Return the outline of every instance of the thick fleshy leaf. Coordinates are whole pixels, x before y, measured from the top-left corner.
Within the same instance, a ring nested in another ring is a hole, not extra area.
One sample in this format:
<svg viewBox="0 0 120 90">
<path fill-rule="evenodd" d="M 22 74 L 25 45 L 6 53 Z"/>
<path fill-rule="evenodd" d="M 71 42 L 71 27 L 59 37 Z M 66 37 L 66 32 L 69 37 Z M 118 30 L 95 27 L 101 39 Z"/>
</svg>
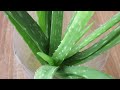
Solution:
<svg viewBox="0 0 120 90">
<path fill-rule="evenodd" d="M 39 26 L 36 22 L 37 21 L 33 21 L 35 20 L 25 11 L 6 11 L 8 15 L 9 14 L 23 29 L 25 33 L 26 32 L 38 47 L 41 51 L 42 52 L 47 52 L 47 47 L 48 43 L 47 38 Z"/>
<path fill-rule="evenodd" d="M 48 62 L 49 65 L 54 65 L 54 61 L 51 57 L 44 53 L 40 52 L 36 53 L 44 60 L 47 62 Z"/>
<path fill-rule="evenodd" d="M 16 20 L 15 21 L 13 17 L 11 17 L 10 13 L 6 12 L 4 13 L 6 14 L 8 18 L 15 27 L 18 32 L 22 37 L 23 39 L 27 44 L 32 51 L 33 53 L 37 58 L 39 60 L 41 64 L 46 64 L 46 62 L 41 59 L 37 54 L 37 52 L 41 51 L 40 50 L 33 40 L 31 38 L 25 31 L 23 27 L 21 27 L 21 26 Z"/>
<path fill-rule="evenodd" d="M 115 15 L 109 20 L 104 24 L 97 29 L 92 33 L 81 41 L 81 42 L 77 44 L 72 48 L 71 52 L 69 52 L 68 58 L 69 57 L 80 51 L 80 50 L 86 46 L 91 42 L 93 41 L 98 37 L 104 33 L 108 30 L 119 22 L 120 22 L 120 13 L 118 13 Z"/>
<path fill-rule="evenodd" d="M 46 16 L 46 12 L 48 11 L 37 11 L 36 14 L 37 12 L 38 19 L 38 23 L 41 28 L 42 29 L 45 34 L 46 32 L 46 18 L 47 20 Z"/>
<path fill-rule="evenodd" d="M 60 43 L 62 34 L 62 30 L 63 18 L 63 11 L 52 11 L 52 15 L 51 26 L 50 39 L 49 53 L 50 56 L 51 54 L 51 57 L 54 52 L 58 47 Z"/>
<path fill-rule="evenodd" d="M 62 71 L 63 72 L 60 71 L 58 71 L 56 72 L 54 77 L 57 79 L 84 79 L 86 78 L 73 74 L 75 75 L 71 74 L 67 74 Z"/>
<path fill-rule="evenodd" d="M 91 60 L 101 54 L 108 50 L 114 46 L 120 43 L 120 35 L 117 37 L 113 40 L 111 40 L 113 41 L 109 43 L 96 52 L 87 58 L 86 58 L 80 61 L 82 62 L 79 63 L 84 63 L 90 60 Z"/>
<path fill-rule="evenodd" d="M 70 75 L 70 74 L 73 75 L 74 75 L 85 78 L 86 79 L 113 79 L 113 77 L 104 73 L 94 69 L 83 66 L 63 66 L 65 67 L 61 68 L 62 69 L 57 71 L 60 73 L 62 73 Z"/>
<path fill-rule="evenodd" d="M 47 28 L 46 32 L 48 35 L 48 40 L 50 45 L 50 40 L 51 28 L 51 23 L 52 15 L 52 11 L 47 11 L 47 18 L 49 18 L 45 20 L 47 20 L 46 23 L 47 21 L 47 26 L 46 24 Z"/>
<path fill-rule="evenodd" d="M 83 51 L 78 53 L 71 57 L 65 60 L 66 61 L 62 64 L 66 63 L 67 65 L 71 65 L 84 63 L 88 61 L 89 60 L 90 60 L 96 56 L 97 56 L 95 53 L 99 54 L 97 55 L 101 54 L 101 53 L 106 51 L 108 47 L 109 44 L 109 48 L 110 48 L 117 44 L 120 38 L 119 39 L 120 33 L 120 26 L 118 27 L 114 30 L 109 33 L 106 37 L 102 39 L 97 43 L 94 44 L 94 45 L 87 49 Z M 107 47 L 106 48 L 106 49 L 103 48 Z"/>
<path fill-rule="evenodd" d="M 77 41 L 79 41 L 80 37 L 78 36 L 81 36 L 81 33 L 84 28 L 87 24 L 88 22 L 91 18 L 93 14 L 93 12 L 91 11 L 76 11 L 76 13 L 74 17 L 74 19 L 72 19 L 68 28 L 67 29 L 67 34 L 66 32 L 65 36 L 58 47 L 56 51 L 55 49 L 54 55 L 53 53 L 53 56 L 52 56 L 55 61 L 56 65 L 60 65 L 64 60 L 68 54 L 71 50 L 73 46 L 74 46 Z"/>
<path fill-rule="evenodd" d="M 45 66 L 40 66 L 42 67 L 38 68 L 36 72 L 35 71 L 34 79 L 53 79 L 55 73 L 58 68 L 59 67 L 54 66 L 44 65 Z"/>
<path fill-rule="evenodd" d="M 51 29 L 51 17 L 52 11 L 37 11 L 36 14 L 37 12 L 38 19 L 38 23 L 41 28 L 47 37 L 49 38 L 49 36 Z"/>
<path fill-rule="evenodd" d="M 86 27 L 82 32 L 81 30 L 81 34 L 79 36 L 80 38 L 86 34 L 87 32 L 88 31 L 89 31 L 93 24 L 92 22 L 91 24 Z M 69 56 L 72 51 L 72 49 L 67 56 L 66 58 L 71 57 Z M 76 44 L 80 44 L 78 43 L 80 42 L 76 43 Z"/>
</svg>

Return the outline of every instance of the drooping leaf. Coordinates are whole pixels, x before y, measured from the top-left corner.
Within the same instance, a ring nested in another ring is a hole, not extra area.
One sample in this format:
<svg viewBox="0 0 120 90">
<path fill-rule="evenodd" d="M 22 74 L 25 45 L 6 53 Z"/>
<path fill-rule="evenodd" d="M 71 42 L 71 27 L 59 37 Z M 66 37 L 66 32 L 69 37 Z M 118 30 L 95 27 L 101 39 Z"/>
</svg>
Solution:
<svg viewBox="0 0 120 90">
<path fill-rule="evenodd" d="M 34 79 L 52 79 L 53 78 L 55 73 L 58 68 L 59 67 L 54 66 L 44 65 L 42 66 L 36 70 L 34 77 Z"/>
<path fill-rule="evenodd" d="M 58 47 L 53 54 L 53 58 L 55 61 L 56 65 L 60 65 L 66 57 L 71 50 L 72 48 L 75 44 L 80 38 L 82 36 L 81 33 L 84 28 L 87 24 L 91 17 L 92 17 L 93 13 L 92 11 L 77 11 L 74 17 L 70 23 L 69 27 L 67 29 L 67 34 L 66 32 L 65 36 Z"/>
</svg>

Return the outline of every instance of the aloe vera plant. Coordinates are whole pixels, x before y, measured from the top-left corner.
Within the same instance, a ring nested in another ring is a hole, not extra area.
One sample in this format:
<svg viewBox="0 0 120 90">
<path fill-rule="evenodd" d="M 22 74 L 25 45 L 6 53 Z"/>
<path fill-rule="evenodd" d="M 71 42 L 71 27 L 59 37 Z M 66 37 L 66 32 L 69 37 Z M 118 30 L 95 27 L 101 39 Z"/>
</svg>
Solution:
<svg viewBox="0 0 120 90">
<path fill-rule="evenodd" d="M 99 55 L 105 52 L 114 46 L 120 43 L 120 27 L 119 25 L 104 37 L 87 49 L 80 51 L 82 49 L 88 45 L 90 43 L 96 39 L 114 26 L 120 22 L 120 12 L 115 15 L 104 24 L 102 25 L 86 37 L 81 41 L 79 42 L 80 39 L 89 31 L 93 24 L 93 22 L 89 24 L 88 24 L 94 13 L 93 11 L 75 11 L 68 25 L 62 40 L 62 31 L 63 19 L 64 11 L 36 11 L 36 16 L 38 17 L 38 21 L 37 22 L 25 11 L 5 11 L 5 13 L 10 21 L 15 27 L 16 29 L 29 47 L 38 60 L 42 65 L 42 66 L 37 69 L 34 76 L 34 79 L 51 79 L 55 78 L 64 79 L 113 79 L 113 77 L 100 71 L 93 69 L 89 67 L 82 66 L 80 65 L 84 63 L 95 58 Z"/>
</svg>

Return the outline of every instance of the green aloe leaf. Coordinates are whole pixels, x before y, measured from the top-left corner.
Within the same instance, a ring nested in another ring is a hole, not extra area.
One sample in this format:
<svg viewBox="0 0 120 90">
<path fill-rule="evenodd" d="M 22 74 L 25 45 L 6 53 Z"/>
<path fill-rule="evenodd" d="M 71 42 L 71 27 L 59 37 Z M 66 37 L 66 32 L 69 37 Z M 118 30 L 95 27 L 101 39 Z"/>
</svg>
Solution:
<svg viewBox="0 0 120 90">
<path fill-rule="evenodd" d="M 49 56 L 44 53 L 40 52 L 36 53 L 44 60 L 47 62 L 48 62 L 49 65 L 54 65 L 54 60 Z"/>
<path fill-rule="evenodd" d="M 47 22 L 46 18 L 47 20 L 46 16 L 47 12 L 45 11 L 37 11 L 36 14 L 37 12 L 38 19 L 38 23 L 41 28 L 42 29 L 45 34 L 46 32 L 46 20 Z"/>
<path fill-rule="evenodd" d="M 51 28 L 51 19 L 52 11 L 37 11 L 36 14 L 37 12 L 38 19 L 38 23 L 41 28 L 47 37 L 49 42 L 48 41 L 48 46 L 46 47 L 47 49 L 47 54 L 49 54 L 50 38 Z"/>
<path fill-rule="evenodd" d="M 34 79 L 52 79 L 53 78 L 56 71 L 57 71 L 58 67 L 54 66 L 44 65 L 42 66 L 36 70 L 34 77 Z"/>
<path fill-rule="evenodd" d="M 80 63 L 84 63 L 90 60 L 91 60 L 101 54 L 108 50 L 114 46 L 120 43 L 120 35 L 117 37 L 113 40 L 111 40 L 113 41 L 109 43 L 99 50 L 87 58 L 83 59 Z"/>
<path fill-rule="evenodd" d="M 52 17 L 51 22 L 51 26 L 50 39 L 49 53 L 49 55 L 52 55 L 57 48 L 60 43 L 62 34 L 62 30 L 63 18 L 63 11 L 52 11 Z"/>
<path fill-rule="evenodd" d="M 52 11 L 47 11 L 47 19 L 48 17 L 47 22 L 47 29 L 46 33 L 48 33 L 48 39 L 50 45 L 50 40 L 51 28 L 51 23 L 52 15 Z"/>
<path fill-rule="evenodd" d="M 113 79 L 113 77 L 109 75 L 94 69 L 83 66 L 64 66 L 64 67 L 57 71 L 57 72 L 66 74 L 71 75 L 69 74 L 74 75 L 76 75 L 77 77 L 71 77 L 73 78 L 77 78 L 78 76 L 80 77 L 82 77 L 86 79 Z"/>
<path fill-rule="evenodd" d="M 86 27 L 81 33 L 79 36 L 80 38 L 85 35 L 86 32 L 89 31 L 93 24 L 92 22 L 91 24 Z M 70 57 L 68 53 L 66 58 Z M 69 54 L 70 52 L 71 52 L 70 50 Z M 78 41 L 78 43 L 79 43 L 79 42 Z M 76 42 L 76 44 L 77 44 L 77 43 Z"/>
<path fill-rule="evenodd" d="M 86 46 L 91 42 L 104 33 L 112 27 L 117 24 L 120 20 L 120 13 L 118 13 L 115 15 L 109 20 L 104 24 L 94 31 L 93 33 L 88 36 L 89 37 L 84 38 L 84 40 L 83 40 L 78 44 L 77 44 L 72 48 L 71 53 L 70 51 L 68 57 L 69 57 L 80 51 L 80 50 Z"/>
<path fill-rule="evenodd" d="M 32 51 L 33 53 L 37 58 L 39 60 L 41 64 L 46 64 L 46 62 L 41 59 L 37 54 L 38 51 L 39 53 L 40 49 L 38 47 L 31 38 L 25 31 L 23 27 L 21 27 L 21 25 L 15 20 L 14 19 L 9 12 L 6 11 L 5 14 L 6 14 L 8 18 L 15 27 L 18 32 L 22 37 L 23 39 L 27 44 Z"/>
<path fill-rule="evenodd" d="M 66 62 L 62 63 L 68 65 L 81 64 L 87 62 L 87 61 L 92 59 L 104 52 L 116 45 L 120 42 L 120 26 L 118 27 L 114 30 L 109 33 L 106 37 L 102 39 L 97 43 L 92 46 L 84 51 L 80 52 L 69 58 L 64 61 Z"/>
<path fill-rule="evenodd" d="M 84 79 L 86 78 L 76 75 L 72 75 L 74 74 L 70 75 L 72 74 L 68 75 L 68 73 L 66 77 L 63 77 L 63 79 Z"/>
<path fill-rule="evenodd" d="M 67 74 L 62 71 L 57 71 L 55 74 L 55 78 L 60 79 L 84 79 L 86 78 L 73 74 Z"/>
<path fill-rule="evenodd" d="M 52 11 L 36 11 L 38 18 L 38 23 L 41 28 L 47 37 L 49 38 L 49 34 L 51 27 L 51 17 Z"/>
<path fill-rule="evenodd" d="M 41 51 L 42 52 L 47 52 L 47 49 L 46 48 L 48 44 L 47 38 L 39 26 L 29 14 L 25 11 L 6 11 L 8 15 L 9 14 L 23 29 L 25 33 L 26 32 L 38 47 Z"/>
<path fill-rule="evenodd" d="M 74 46 L 77 41 L 79 41 L 80 37 L 82 36 L 81 33 L 84 28 L 87 24 L 88 22 L 91 18 L 93 14 L 93 12 L 91 11 L 77 11 L 74 17 L 74 19 L 72 19 L 68 28 L 67 29 L 67 34 L 66 32 L 65 36 L 58 47 L 53 54 L 53 56 L 52 56 L 55 61 L 56 65 L 60 65 L 64 60 L 68 54 L 71 50 L 73 46 Z"/>
<path fill-rule="evenodd" d="M 106 37 L 102 39 L 97 43 L 96 43 L 92 46 L 86 50 L 84 50 L 81 54 L 80 59 L 81 59 L 85 58 L 97 51 L 104 46 L 110 42 L 120 34 L 120 27 L 117 27 L 117 28 L 110 32 Z"/>
</svg>

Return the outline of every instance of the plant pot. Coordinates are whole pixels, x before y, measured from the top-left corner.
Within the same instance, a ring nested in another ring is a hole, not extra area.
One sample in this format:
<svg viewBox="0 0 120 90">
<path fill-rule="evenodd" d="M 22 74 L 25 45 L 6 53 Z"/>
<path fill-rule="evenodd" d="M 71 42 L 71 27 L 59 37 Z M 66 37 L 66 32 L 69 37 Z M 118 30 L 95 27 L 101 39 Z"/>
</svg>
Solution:
<svg viewBox="0 0 120 90">
<path fill-rule="evenodd" d="M 15 56 L 18 61 L 20 61 L 24 68 L 27 74 L 27 75 L 29 78 L 33 78 L 35 72 L 38 67 L 40 67 L 40 63 L 39 62 L 35 57 L 27 45 L 21 37 L 16 31 L 17 30 L 14 30 L 13 35 L 13 47 Z M 91 60 L 88 62 L 84 64 L 83 65 L 94 68 L 100 70 L 102 70 L 108 58 L 109 54 L 110 53 L 106 52 L 92 60 Z M 63 34 L 65 30 L 66 28 L 66 27 L 68 24 L 73 13 L 72 11 L 70 12 L 71 11 L 67 12 L 67 10 L 64 14 L 64 18 L 63 29 Z M 99 26 L 99 24 L 95 24 L 91 29 L 85 36 L 91 33 L 93 30 Z M 103 34 L 100 38 L 88 45 L 89 46 L 85 48 L 91 47 L 90 46 L 94 43 L 96 42 L 101 38 L 105 36 Z M 90 22 L 97 20 L 98 19 L 94 19 L 95 17 L 94 15 L 93 18 Z M 34 14 L 34 12 L 29 12 L 32 13 L 33 17 L 36 18 Z"/>
</svg>

